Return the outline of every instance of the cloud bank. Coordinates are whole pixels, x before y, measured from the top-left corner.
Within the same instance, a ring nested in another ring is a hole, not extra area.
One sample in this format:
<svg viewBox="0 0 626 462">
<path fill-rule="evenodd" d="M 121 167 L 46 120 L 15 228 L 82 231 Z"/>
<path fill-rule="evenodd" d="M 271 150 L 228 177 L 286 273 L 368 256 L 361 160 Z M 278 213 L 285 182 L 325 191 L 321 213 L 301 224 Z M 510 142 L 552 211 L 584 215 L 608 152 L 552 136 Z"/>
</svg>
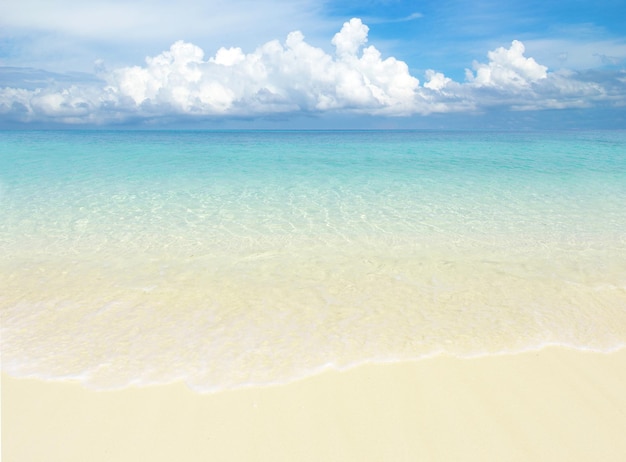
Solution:
<svg viewBox="0 0 626 462">
<path fill-rule="evenodd" d="M 283 43 L 273 39 L 247 54 L 240 48 L 220 48 L 213 56 L 206 58 L 203 50 L 194 44 L 178 41 L 156 56 L 146 58 L 144 65 L 107 70 L 100 64 L 99 80 L 72 83 L 52 81 L 33 89 L 10 84 L 0 89 L 0 115 L 4 120 L 94 124 L 105 124 L 139 119 L 150 120 L 175 116 L 210 118 L 264 117 L 279 114 L 361 114 L 390 116 L 487 110 L 492 107 L 507 107 L 514 110 L 554 109 L 624 104 L 625 86 L 604 87 L 601 83 L 582 79 L 575 73 L 553 73 L 530 57 L 526 57 L 524 45 L 515 39 L 508 48 L 501 47 L 487 53 L 487 63 L 474 62 L 464 82 L 457 82 L 434 70 L 426 70 L 424 83 L 411 74 L 407 64 L 393 57 L 383 57 L 377 48 L 368 44 L 368 28 L 359 18 L 348 21 L 332 39 L 334 54 L 308 44 L 300 31 L 289 33 Z"/>
</svg>

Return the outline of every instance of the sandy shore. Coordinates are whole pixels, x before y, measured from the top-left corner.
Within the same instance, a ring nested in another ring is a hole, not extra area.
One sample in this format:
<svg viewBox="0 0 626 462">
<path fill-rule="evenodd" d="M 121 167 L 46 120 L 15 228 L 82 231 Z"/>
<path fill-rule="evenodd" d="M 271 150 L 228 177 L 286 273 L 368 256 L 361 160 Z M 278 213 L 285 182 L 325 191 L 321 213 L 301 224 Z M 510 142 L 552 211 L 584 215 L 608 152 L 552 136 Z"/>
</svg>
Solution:
<svg viewBox="0 0 626 462">
<path fill-rule="evenodd" d="M 194 393 L 181 384 L 102 392 L 89 391 L 77 384 L 2 377 L 2 458 L 3 462 L 144 461 L 475 461 L 625 461 L 626 453 L 626 350 L 610 354 L 595 354 L 552 348 L 535 353 L 461 360 L 443 357 L 415 362 L 361 367 L 343 372 L 329 372 L 284 386 L 245 389 L 204 395 Z"/>
</svg>

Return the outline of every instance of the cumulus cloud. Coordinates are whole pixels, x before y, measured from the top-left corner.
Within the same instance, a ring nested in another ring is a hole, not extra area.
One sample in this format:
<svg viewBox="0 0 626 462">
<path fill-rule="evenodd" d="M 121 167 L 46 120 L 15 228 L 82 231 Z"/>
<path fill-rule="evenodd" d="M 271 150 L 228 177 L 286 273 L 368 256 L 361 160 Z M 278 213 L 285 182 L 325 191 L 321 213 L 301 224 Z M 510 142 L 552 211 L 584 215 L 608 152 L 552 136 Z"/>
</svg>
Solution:
<svg viewBox="0 0 626 462">
<path fill-rule="evenodd" d="M 448 84 L 452 82 L 452 79 L 448 78 L 442 73 L 434 71 L 430 69 L 426 71 L 425 75 L 428 80 L 424 83 L 424 87 L 433 90 L 440 91 L 444 89 Z"/>
<path fill-rule="evenodd" d="M 475 76 L 471 71 L 466 70 L 467 79 L 476 87 L 492 87 L 504 89 L 527 87 L 531 84 L 547 77 L 547 67 L 539 64 L 532 58 L 527 58 L 524 56 L 525 48 L 522 42 L 514 40 L 508 50 L 502 47 L 488 53 L 489 63 L 485 64 L 475 62 L 473 67 L 476 73 Z"/>
<path fill-rule="evenodd" d="M 109 78 L 110 86 L 122 97 L 130 98 L 138 106 L 170 108 L 177 112 L 211 115 L 227 114 L 236 115 L 271 112 L 346 110 L 369 111 L 375 113 L 409 113 L 419 81 L 410 75 L 406 64 L 393 58 L 382 59 L 380 52 L 373 46 L 362 49 L 367 40 L 368 28 L 358 19 L 351 19 L 331 41 L 336 50 L 334 57 L 308 44 L 301 32 L 293 32 L 288 35 L 284 44 L 274 41 L 268 42 L 249 54 L 244 54 L 240 48 L 219 49 L 215 56 L 205 61 L 203 51 L 197 46 L 180 41 L 173 44 L 169 50 L 155 57 L 146 59 L 146 66 L 117 69 Z"/>
<path fill-rule="evenodd" d="M 465 69 L 466 82 L 459 84 L 439 73 L 429 70 L 425 75 L 429 79 L 423 86 L 444 95 L 454 95 L 472 107 L 477 108 L 499 107 L 506 106 L 513 110 L 526 110 L 559 109 L 587 107 L 601 101 L 607 102 L 607 93 L 600 83 L 580 80 L 574 72 L 549 72 L 548 67 L 538 63 L 534 58 L 525 56 L 525 47 L 523 43 L 514 39 L 509 48 L 500 47 L 487 53 L 488 63 L 473 62 L 473 70 Z M 626 96 L 626 88 L 624 88 L 620 97 Z"/>
<path fill-rule="evenodd" d="M 466 82 L 457 82 L 434 70 L 426 71 L 424 84 L 411 74 L 406 63 L 393 57 L 384 57 L 376 47 L 368 44 L 368 27 L 355 17 L 344 24 L 331 40 L 335 53 L 329 53 L 308 43 L 300 31 L 290 33 L 282 43 L 277 40 L 269 41 L 247 54 L 239 47 L 221 48 L 207 59 L 201 47 L 184 41 L 177 41 L 167 50 L 155 56 L 146 58 L 144 65 L 127 67 L 102 72 L 100 81 L 63 87 L 57 84 L 33 89 L 6 87 L 0 90 L 0 115 L 17 120 L 53 120 L 69 123 L 103 123 L 131 118 L 149 119 L 177 115 L 196 117 L 260 117 L 275 114 L 306 113 L 346 113 L 396 116 L 472 110 L 494 106 L 508 106 L 515 110 L 550 108 L 580 107 L 608 97 L 601 84 L 577 79 L 573 74 L 549 72 L 547 67 L 526 56 L 524 45 L 515 39 L 508 48 L 501 47 L 487 53 L 488 63 L 473 63 L 473 70 L 466 70 Z"/>
</svg>

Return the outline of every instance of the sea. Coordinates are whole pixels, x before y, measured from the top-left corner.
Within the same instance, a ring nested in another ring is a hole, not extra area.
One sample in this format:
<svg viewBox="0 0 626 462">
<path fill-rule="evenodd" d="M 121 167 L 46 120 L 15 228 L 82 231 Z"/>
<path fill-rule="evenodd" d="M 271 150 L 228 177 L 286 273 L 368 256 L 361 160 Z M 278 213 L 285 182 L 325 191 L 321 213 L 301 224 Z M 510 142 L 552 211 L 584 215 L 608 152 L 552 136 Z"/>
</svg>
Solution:
<svg viewBox="0 0 626 462">
<path fill-rule="evenodd" d="M 439 355 L 469 357 L 526 352 L 553 345 L 607 353 L 626 347 L 626 131 L 118 131 L 0 131 L 0 288 L 2 371 L 12 376 L 81 381 L 86 387 L 102 390 L 181 382 L 199 392 L 286 383 L 330 369 L 344 369 L 367 363 L 412 361 Z"/>
</svg>

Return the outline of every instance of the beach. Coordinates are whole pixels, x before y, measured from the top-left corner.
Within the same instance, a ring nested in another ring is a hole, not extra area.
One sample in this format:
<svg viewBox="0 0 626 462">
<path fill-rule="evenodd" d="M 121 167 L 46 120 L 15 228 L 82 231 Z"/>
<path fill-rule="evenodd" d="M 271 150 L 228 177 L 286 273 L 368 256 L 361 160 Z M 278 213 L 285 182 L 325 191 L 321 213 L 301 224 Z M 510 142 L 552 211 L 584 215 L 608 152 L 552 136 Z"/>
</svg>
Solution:
<svg viewBox="0 0 626 462">
<path fill-rule="evenodd" d="M 521 461 L 623 461 L 626 457 L 626 352 L 592 353 L 559 348 L 548 348 L 535 352 L 464 359 L 443 357 L 383 365 L 365 365 L 345 371 L 330 371 L 285 385 L 246 388 L 207 394 L 195 393 L 180 383 L 109 391 L 91 391 L 74 382 L 48 382 L 2 376 L 2 460 L 6 462 L 25 461 L 204 461 L 209 460 L 232 461 L 473 461 L 496 460 Z"/>
</svg>

